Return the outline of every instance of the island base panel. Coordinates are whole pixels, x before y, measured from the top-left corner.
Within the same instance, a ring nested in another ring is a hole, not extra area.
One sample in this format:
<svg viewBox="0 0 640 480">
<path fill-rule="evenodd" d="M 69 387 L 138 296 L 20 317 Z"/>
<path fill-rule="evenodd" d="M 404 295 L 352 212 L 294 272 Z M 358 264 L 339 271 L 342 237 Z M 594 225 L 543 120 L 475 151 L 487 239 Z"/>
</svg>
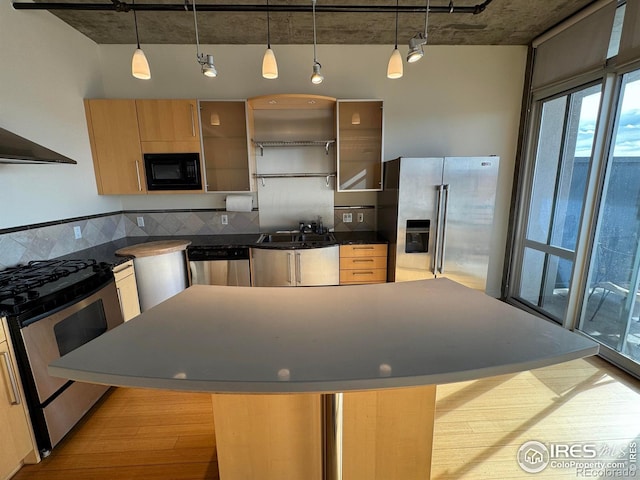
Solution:
<svg viewBox="0 0 640 480">
<path fill-rule="evenodd" d="M 284 478 L 322 480 L 322 396 L 317 394 L 257 395 L 213 394 L 213 407 L 220 480 L 280 480 Z M 430 478 L 436 387 L 432 385 L 420 387 L 344 393 L 343 402 L 342 480 L 386 480 L 399 477 L 404 480 L 424 480 Z"/>
<path fill-rule="evenodd" d="M 435 385 L 421 387 L 345 393 L 343 419 L 344 430 L 343 447 L 343 480 L 386 480 L 391 479 L 414 480 L 430 479 L 436 389 Z"/>
<path fill-rule="evenodd" d="M 271 480 L 294 479 L 322 480 L 322 457 L 321 411 L 320 394 L 284 394 L 264 395 L 212 394 L 219 475 L 221 480 Z"/>
</svg>

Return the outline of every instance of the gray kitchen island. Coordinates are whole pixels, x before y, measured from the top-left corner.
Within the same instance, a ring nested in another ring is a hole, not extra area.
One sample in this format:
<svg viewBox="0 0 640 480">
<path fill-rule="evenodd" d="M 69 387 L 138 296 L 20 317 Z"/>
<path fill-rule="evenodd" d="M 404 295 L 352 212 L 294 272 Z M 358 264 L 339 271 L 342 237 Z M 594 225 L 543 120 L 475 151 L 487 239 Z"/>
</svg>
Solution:
<svg viewBox="0 0 640 480">
<path fill-rule="evenodd" d="M 596 354 L 599 348 L 595 342 L 445 278 L 410 282 L 351 286 L 306 288 L 193 286 L 50 364 L 50 374 L 79 381 L 111 385 L 205 392 L 212 392 L 219 471 L 221 480 L 248 479 L 429 479 L 436 385 L 534 369 Z"/>
</svg>

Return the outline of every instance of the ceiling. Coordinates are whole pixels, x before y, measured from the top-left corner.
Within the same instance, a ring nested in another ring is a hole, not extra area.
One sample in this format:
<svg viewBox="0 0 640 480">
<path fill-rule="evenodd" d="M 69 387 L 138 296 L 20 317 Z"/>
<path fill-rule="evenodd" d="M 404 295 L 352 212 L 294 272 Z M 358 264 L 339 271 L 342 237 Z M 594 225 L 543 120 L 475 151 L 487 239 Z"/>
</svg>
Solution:
<svg viewBox="0 0 640 480">
<path fill-rule="evenodd" d="M 430 0 L 431 12 L 429 16 L 428 45 L 526 45 L 539 35 L 592 2 L 587 0 L 485 0 L 486 8 L 482 13 L 456 13 L 456 9 L 470 8 L 483 3 L 479 0 Z M 324 44 L 394 44 L 396 2 L 392 0 L 316 0 L 317 43 Z M 265 44 L 267 35 L 266 0 L 196 0 L 196 6 L 200 44 Z M 51 4 L 100 4 L 111 10 L 99 10 L 51 9 L 51 13 L 99 44 L 135 44 L 134 16 L 132 12 L 115 12 L 111 0 L 32 0 L 12 0 L 15 8 L 21 8 L 19 4 L 31 3 L 33 9 L 41 9 Z M 183 11 L 185 0 L 136 0 L 135 5 L 141 44 L 195 44 L 195 35 L 193 11 Z M 309 44 L 313 42 L 313 27 L 310 0 L 269 0 L 271 45 L 286 44 Z M 415 33 L 424 30 L 426 0 L 399 0 L 398 44 L 406 44 Z M 354 5 L 371 7 L 368 12 L 322 11 L 336 5 L 338 10 Z M 176 7 L 175 11 L 151 11 L 152 6 L 168 8 L 168 4 Z M 210 8 L 232 10 L 243 9 L 251 11 L 204 11 Z M 122 4 L 130 10 L 132 0 Z M 452 3 L 454 7 L 454 13 L 447 12 Z"/>
</svg>

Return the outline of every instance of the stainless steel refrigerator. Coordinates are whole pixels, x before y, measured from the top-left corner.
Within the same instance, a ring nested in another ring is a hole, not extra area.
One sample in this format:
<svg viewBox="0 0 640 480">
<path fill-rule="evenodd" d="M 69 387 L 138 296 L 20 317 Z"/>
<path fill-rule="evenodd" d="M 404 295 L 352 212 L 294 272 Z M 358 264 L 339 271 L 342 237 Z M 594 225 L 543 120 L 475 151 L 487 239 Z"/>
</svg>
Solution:
<svg viewBox="0 0 640 480">
<path fill-rule="evenodd" d="M 446 277 L 475 289 L 485 290 L 494 212 L 495 199 L 499 166 L 499 156 L 484 157 L 454 157 L 414 158 L 402 157 L 384 163 L 384 180 L 383 189 L 378 195 L 378 229 L 389 241 L 388 281 L 406 281 L 439 277 Z"/>
</svg>

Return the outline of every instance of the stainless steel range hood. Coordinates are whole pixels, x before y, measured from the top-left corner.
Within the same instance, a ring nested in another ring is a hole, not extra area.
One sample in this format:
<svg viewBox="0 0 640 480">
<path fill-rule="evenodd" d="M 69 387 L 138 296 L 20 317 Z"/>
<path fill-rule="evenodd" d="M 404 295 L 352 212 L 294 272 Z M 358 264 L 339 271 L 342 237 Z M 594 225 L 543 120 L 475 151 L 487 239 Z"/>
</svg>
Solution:
<svg viewBox="0 0 640 480">
<path fill-rule="evenodd" d="M 37 164 L 56 163 L 77 164 L 77 162 L 69 158 L 35 143 L 25 138 L 8 131 L 4 129 L 0 128 L 0 164 Z"/>
</svg>

